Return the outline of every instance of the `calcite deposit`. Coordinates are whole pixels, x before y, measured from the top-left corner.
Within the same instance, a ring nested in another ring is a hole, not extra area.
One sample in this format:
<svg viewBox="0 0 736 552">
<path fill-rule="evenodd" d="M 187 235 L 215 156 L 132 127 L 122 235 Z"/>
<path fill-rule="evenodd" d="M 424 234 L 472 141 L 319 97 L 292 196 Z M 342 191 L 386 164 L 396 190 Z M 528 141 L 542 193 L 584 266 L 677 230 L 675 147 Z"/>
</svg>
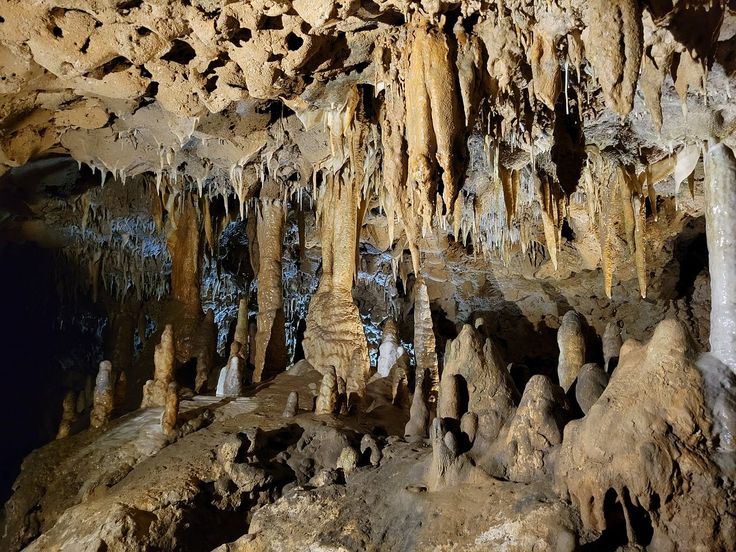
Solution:
<svg viewBox="0 0 736 552">
<path fill-rule="evenodd" d="M 0 334 L 7 394 L 3 404 L 0 545 L 2 551 L 448 551 L 736 551 L 736 125 L 736 4 L 726 0 L 187 0 L 0 0 L 0 297 L 5 323 Z"/>
</svg>

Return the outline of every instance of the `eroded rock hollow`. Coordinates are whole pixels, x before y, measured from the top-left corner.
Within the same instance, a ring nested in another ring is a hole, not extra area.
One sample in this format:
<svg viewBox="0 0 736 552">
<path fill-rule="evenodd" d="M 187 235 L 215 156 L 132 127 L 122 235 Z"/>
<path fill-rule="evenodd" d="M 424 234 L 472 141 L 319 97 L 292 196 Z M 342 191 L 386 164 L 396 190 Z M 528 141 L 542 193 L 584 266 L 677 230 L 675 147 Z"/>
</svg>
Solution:
<svg viewBox="0 0 736 552">
<path fill-rule="evenodd" d="M 736 551 L 736 183 L 736 3 L 725 0 L 375 0 L 186 0 L 0 0 L 0 304 L 4 306 L 0 336 L 7 393 L 3 402 L 0 550 L 59 551 L 564 551 Z"/>
</svg>

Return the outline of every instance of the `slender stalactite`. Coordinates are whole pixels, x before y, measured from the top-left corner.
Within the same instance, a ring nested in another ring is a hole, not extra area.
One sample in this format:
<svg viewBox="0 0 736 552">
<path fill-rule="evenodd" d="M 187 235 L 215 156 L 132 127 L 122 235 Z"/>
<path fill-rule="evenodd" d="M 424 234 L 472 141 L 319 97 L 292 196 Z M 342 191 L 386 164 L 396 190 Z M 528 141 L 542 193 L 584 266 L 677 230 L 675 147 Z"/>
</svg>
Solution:
<svg viewBox="0 0 736 552">
<path fill-rule="evenodd" d="M 705 200 L 706 208 L 706 228 L 711 285 L 710 343 L 713 354 L 736 372 L 736 223 L 736 159 L 732 151 L 724 144 L 717 144 L 707 151 Z"/>
</svg>

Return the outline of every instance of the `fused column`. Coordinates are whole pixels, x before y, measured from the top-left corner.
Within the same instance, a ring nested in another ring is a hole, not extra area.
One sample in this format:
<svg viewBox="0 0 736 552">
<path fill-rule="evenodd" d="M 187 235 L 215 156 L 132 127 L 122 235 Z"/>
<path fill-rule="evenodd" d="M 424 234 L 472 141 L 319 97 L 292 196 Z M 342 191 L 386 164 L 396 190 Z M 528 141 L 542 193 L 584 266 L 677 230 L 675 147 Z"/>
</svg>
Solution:
<svg viewBox="0 0 736 552">
<path fill-rule="evenodd" d="M 257 296 L 258 303 L 257 330 L 255 342 L 255 365 L 252 382 L 259 382 L 284 370 L 287 363 L 287 358 L 282 283 L 282 245 L 284 234 L 284 208 L 281 200 L 261 199 L 257 213 L 257 236 L 259 247 L 258 279 Z"/>
<path fill-rule="evenodd" d="M 352 291 L 356 265 L 360 199 L 361 187 L 357 177 L 351 180 L 347 177 L 348 170 L 333 176 L 327 174 L 324 195 L 319 202 L 322 245 L 323 270 L 318 289 L 310 302 L 303 344 L 306 360 L 323 374 L 334 368 L 337 375 L 345 379 L 348 393 L 362 395 L 370 369 L 367 341 L 358 309 L 353 300 Z"/>
<path fill-rule="evenodd" d="M 99 428 L 105 425 L 110 421 L 113 408 L 114 392 L 114 388 L 112 380 L 112 365 L 110 361 L 102 361 L 99 366 L 99 370 L 96 378 L 93 399 L 93 405 L 90 418 L 90 423 L 93 428 Z"/>
<path fill-rule="evenodd" d="M 730 367 L 732 371 L 736 371 L 736 223 L 736 160 L 732 151 L 723 144 L 718 144 L 710 148 L 706 156 L 705 203 L 706 225 L 711 293 L 710 334 L 711 352 L 721 361 Z"/>
</svg>

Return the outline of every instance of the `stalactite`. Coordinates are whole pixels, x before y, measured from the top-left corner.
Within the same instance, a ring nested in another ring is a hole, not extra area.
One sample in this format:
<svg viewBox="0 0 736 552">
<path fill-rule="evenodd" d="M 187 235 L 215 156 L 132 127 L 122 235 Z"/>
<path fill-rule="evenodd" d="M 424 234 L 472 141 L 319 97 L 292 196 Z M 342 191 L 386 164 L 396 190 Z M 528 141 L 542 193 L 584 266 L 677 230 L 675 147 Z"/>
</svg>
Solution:
<svg viewBox="0 0 736 552">
<path fill-rule="evenodd" d="M 173 213 L 173 209 L 169 210 L 169 216 L 172 221 L 172 227 L 167 238 L 167 243 L 172 259 L 171 286 L 172 294 L 175 299 L 197 311 L 201 311 L 200 289 L 201 271 L 201 244 L 199 227 L 196 210 L 190 198 L 184 197 L 181 204 L 181 209 L 179 213 Z"/>
<path fill-rule="evenodd" d="M 642 9 L 638 0 L 593 0 L 587 3 L 585 20 L 587 28 L 583 36 L 586 56 L 595 70 L 596 77 L 601 86 L 607 107 L 624 117 L 631 111 L 638 79 L 643 47 Z"/>
<path fill-rule="evenodd" d="M 705 206 L 709 267 L 711 282 L 710 344 L 712 353 L 732 370 L 736 372 L 736 226 L 733 221 L 736 216 L 736 159 L 732 151 L 724 144 L 717 144 L 710 148 L 706 156 L 706 169 Z"/>
<path fill-rule="evenodd" d="M 533 79 L 534 95 L 547 106 L 549 110 L 554 111 L 556 102 L 562 88 L 562 81 L 560 67 L 555 44 L 553 37 L 548 36 L 546 32 L 539 27 L 534 30 L 530 58 Z"/>
</svg>

